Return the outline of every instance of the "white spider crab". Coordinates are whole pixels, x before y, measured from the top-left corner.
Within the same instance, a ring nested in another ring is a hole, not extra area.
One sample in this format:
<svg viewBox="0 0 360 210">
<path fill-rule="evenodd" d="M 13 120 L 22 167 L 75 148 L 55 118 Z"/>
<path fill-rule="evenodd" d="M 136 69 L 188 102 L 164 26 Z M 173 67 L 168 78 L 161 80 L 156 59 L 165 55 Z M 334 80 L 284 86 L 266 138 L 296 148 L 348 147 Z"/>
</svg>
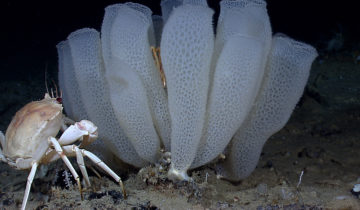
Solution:
<svg viewBox="0 0 360 210">
<path fill-rule="evenodd" d="M 0 159 L 18 170 L 31 169 L 27 182 L 21 209 L 25 209 L 31 186 L 36 171 L 39 164 L 46 164 L 61 158 L 70 170 L 78 185 L 82 197 L 82 191 L 79 176 L 66 156 L 76 156 L 78 164 L 85 181 L 85 185 L 89 187 L 90 183 L 85 166 L 83 156 L 87 157 L 111 176 L 120 184 L 124 197 L 127 197 L 120 177 L 111 170 L 107 165 L 91 152 L 80 148 L 92 143 L 97 137 L 97 127 L 91 122 L 87 120 L 83 120 L 68 127 L 64 123 L 72 121 L 62 115 L 63 105 L 57 101 L 57 98 L 51 97 L 46 93 L 44 99 L 39 101 L 34 101 L 26 105 L 18 111 L 12 120 L 6 132 L 6 138 L 0 130 L 0 139 L 2 150 L 0 148 Z M 59 139 L 54 138 L 62 128 L 64 131 Z M 78 140 L 82 141 L 80 145 L 73 144 Z"/>
</svg>

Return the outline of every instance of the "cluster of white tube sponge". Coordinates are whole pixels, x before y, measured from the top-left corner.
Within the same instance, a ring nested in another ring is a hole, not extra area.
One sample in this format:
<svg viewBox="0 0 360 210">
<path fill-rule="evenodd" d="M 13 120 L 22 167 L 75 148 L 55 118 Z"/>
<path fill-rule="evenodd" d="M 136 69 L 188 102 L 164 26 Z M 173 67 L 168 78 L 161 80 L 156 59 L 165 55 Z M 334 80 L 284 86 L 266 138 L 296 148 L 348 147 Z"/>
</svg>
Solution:
<svg viewBox="0 0 360 210">
<path fill-rule="evenodd" d="M 216 31 L 213 27 L 213 10 L 208 7 L 206 0 L 162 0 L 162 17 L 152 16 L 150 9 L 140 4 L 130 3 L 111 5 L 105 9 L 105 15 L 100 33 L 93 29 L 81 29 L 71 33 L 67 39 L 58 45 L 59 63 L 59 84 L 62 91 L 65 110 L 68 115 L 76 120 L 89 119 L 99 127 L 100 140 L 92 149 L 110 153 L 127 163 L 139 167 L 156 162 L 160 156 L 160 149 L 171 152 L 171 168 L 169 172 L 169 178 L 184 180 L 188 179 L 187 170 L 209 163 L 226 150 L 226 160 L 217 167 L 221 175 L 231 180 L 238 180 L 247 177 L 256 167 L 263 146 L 267 139 L 285 125 L 302 93 L 306 83 L 312 63 L 317 55 L 316 50 L 312 47 L 279 34 L 273 36 L 266 8 L 266 3 L 262 0 L 223 0 L 220 4 L 220 11 Z M 160 47 L 162 66 L 165 74 L 167 87 L 163 88 L 159 70 L 153 58 L 151 47 Z M 101 154 L 105 158 L 109 154 Z"/>
</svg>

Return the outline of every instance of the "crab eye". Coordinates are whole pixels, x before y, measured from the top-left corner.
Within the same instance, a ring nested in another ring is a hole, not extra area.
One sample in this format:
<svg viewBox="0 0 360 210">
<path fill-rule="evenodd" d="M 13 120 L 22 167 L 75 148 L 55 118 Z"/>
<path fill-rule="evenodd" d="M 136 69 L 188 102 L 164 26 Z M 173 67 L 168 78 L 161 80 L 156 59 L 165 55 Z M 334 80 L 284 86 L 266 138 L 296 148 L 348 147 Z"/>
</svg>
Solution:
<svg viewBox="0 0 360 210">
<path fill-rule="evenodd" d="M 56 101 L 61 104 L 62 104 L 62 99 L 63 98 L 59 97 L 55 99 L 57 100 Z"/>
</svg>

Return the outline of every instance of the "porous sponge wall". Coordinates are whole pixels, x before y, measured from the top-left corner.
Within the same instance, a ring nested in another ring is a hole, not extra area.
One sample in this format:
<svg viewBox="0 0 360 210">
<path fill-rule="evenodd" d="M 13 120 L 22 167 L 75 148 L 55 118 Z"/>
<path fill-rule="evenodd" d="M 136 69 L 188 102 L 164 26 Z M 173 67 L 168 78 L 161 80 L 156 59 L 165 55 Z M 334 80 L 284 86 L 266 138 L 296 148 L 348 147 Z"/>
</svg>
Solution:
<svg viewBox="0 0 360 210">
<path fill-rule="evenodd" d="M 170 118 L 165 90 L 163 88 L 159 72 L 155 65 L 152 55 L 149 37 L 154 37 L 151 17 L 147 14 L 152 12 L 138 6 L 136 10 L 126 4 L 127 5 L 119 5 L 117 8 L 116 15 L 113 20 L 107 20 L 112 22 L 108 41 L 110 42 L 110 55 L 109 59 L 105 59 L 105 63 L 111 62 L 111 60 L 121 60 L 129 66 L 138 74 L 145 89 L 146 97 L 148 101 L 150 113 L 154 122 L 153 123 L 161 138 L 166 149 L 170 150 L 170 135 L 171 131 L 170 124 Z M 137 4 L 131 4 L 134 8 Z"/>
<path fill-rule="evenodd" d="M 209 81 L 210 63 L 213 50 L 214 38 L 212 23 L 212 18 L 213 12 L 210 8 L 203 6 L 195 6 L 186 4 L 175 8 L 164 27 L 162 36 L 161 47 L 161 54 L 163 66 L 167 81 L 169 109 L 170 113 L 172 126 L 171 141 L 172 167 L 177 170 L 184 171 L 190 166 L 195 156 L 196 151 L 201 135 L 204 122 L 206 104 Z"/>
<path fill-rule="evenodd" d="M 97 125 L 99 130 L 99 138 L 105 142 L 110 150 L 118 157 L 122 159 L 123 161 L 136 166 L 144 166 L 146 162 L 139 157 L 131 144 L 125 135 L 116 118 L 114 112 L 113 107 L 110 103 L 109 95 L 106 82 L 104 78 L 104 72 L 101 54 L 101 49 L 99 33 L 96 30 L 85 28 L 76 31 L 69 35 L 68 41 L 70 48 L 69 56 L 63 58 L 65 63 L 69 64 L 69 69 L 65 68 L 63 69 L 66 73 L 74 68 L 75 76 L 74 84 L 78 84 L 79 89 L 71 91 L 80 93 L 78 100 L 81 100 L 83 104 L 89 119 Z M 72 110 L 74 110 L 74 106 L 72 106 Z"/>
<path fill-rule="evenodd" d="M 296 104 L 301 96 L 307 81 L 312 62 L 317 55 L 316 50 L 309 45 L 298 42 L 279 34 L 274 36 L 265 74 L 260 91 L 256 99 L 256 103 L 242 126 L 235 135 L 229 147 L 230 151 L 224 164 L 219 166 L 220 173 L 227 178 L 233 180 L 239 180 L 248 176 L 256 168 L 263 145 L 270 136 L 282 128 L 288 120 Z"/>
<path fill-rule="evenodd" d="M 265 2 L 245 1 L 237 1 L 236 5 L 234 1 L 223 1 L 221 4 L 221 21 L 215 42 L 215 49 L 212 61 L 216 63 L 215 73 L 209 77 L 214 79 L 210 88 L 210 97 L 207 104 L 206 121 L 202 138 L 200 142 L 196 157 L 191 166 L 193 168 L 203 165 L 209 162 L 222 152 L 244 120 L 254 102 L 257 93 L 259 89 L 264 72 L 265 66 L 271 43 L 271 29 Z"/>
<path fill-rule="evenodd" d="M 85 106 L 84 105 L 79 91 L 73 91 L 75 90 L 79 90 L 79 85 L 76 80 L 75 73 L 75 69 L 73 64 L 71 51 L 70 46 L 68 41 L 61 41 L 57 46 L 58 55 L 59 59 L 59 85 L 63 94 L 62 102 L 65 108 L 66 114 L 76 121 L 79 121 L 83 119 L 88 119 L 88 116 L 85 110 Z"/>
<path fill-rule="evenodd" d="M 160 145 L 160 141 L 153 125 L 145 89 L 140 78 L 134 70 L 129 67 L 126 63 L 113 59 L 106 73 L 106 78 L 108 82 L 110 91 L 110 97 L 116 116 L 119 121 L 121 126 L 125 131 L 136 151 L 139 156 L 145 160 L 154 163 L 159 159 Z"/>
<path fill-rule="evenodd" d="M 217 157 L 224 149 L 242 123 L 250 109 L 254 101 L 257 91 L 256 87 L 257 81 L 256 79 L 262 75 L 263 71 L 261 63 L 263 58 L 262 54 L 263 50 L 263 44 L 257 40 L 235 35 L 226 43 L 218 62 L 214 77 L 213 87 L 209 101 L 209 106 L 207 112 L 207 120 L 205 124 L 204 132 L 194 161 L 191 167 L 197 167 L 203 165 Z"/>
</svg>

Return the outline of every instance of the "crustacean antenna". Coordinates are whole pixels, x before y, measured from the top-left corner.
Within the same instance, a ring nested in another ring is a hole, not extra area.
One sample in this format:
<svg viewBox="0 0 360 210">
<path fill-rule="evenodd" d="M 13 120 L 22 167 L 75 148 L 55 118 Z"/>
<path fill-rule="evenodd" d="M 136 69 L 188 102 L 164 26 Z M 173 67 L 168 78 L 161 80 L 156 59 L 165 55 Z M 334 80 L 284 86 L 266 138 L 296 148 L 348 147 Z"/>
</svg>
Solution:
<svg viewBox="0 0 360 210">
<path fill-rule="evenodd" d="M 46 88 L 46 93 L 50 95 L 48 88 L 47 81 L 47 70 L 48 64 L 46 63 L 44 75 L 45 86 Z"/>
<path fill-rule="evenodd" d="M 53 88 L 50 88 L 50 92 L 49 90 L 47 82 L 48 78 L 47 80 L 47 71 L 48 65 L 46 62 L 45 71 L 45 80 L 44 78 L 45 82 L 46 92 L 51 98 L 55 98 L 59 103 L 62 103 L 62 91 L 57 88 L 57 85 L 56 83 L 52 78 L 51 81 L 55 90 L 55 94 Z"/>
</svg>

